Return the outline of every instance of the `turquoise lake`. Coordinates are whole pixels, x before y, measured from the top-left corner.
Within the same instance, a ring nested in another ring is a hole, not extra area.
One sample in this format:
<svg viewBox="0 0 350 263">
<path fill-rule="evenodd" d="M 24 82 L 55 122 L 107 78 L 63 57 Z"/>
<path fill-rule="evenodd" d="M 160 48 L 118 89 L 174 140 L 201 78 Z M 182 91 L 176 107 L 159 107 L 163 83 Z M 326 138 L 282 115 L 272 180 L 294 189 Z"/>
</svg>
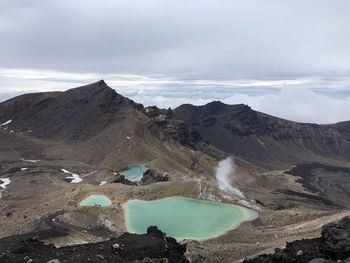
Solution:
<svg viewBox="0 0 350 263">
<path fill-rule="evenodd" d="M 154 201 L 130 200 L 123 204 L 126 228 L 131 233 L 144 234 L 149 226 L 156 226 L 169 236 L 179 239 L 190 239 L 201 240 L 216 237 L 224 234 L 228 231 L 237 227 L 240 223 L 254 219 L 258 215 L 255 211 L 239 206 L 208 201 L 204 201 L 200 200 L 182 197 L 171 197 Z"/>
<path fill-rule="evenodd" d="M 133 182 L 140 181 L 143 176 L 143 174 L 147 169 L 148 168 L 143 165 L 139 164 L 132 164 L 120 170 L 119 173 L 125 176 L 125 178 Z"/>
<path fill-rule="evenodd" d="M 84 200 L 80 202 L 80 206 L 101 206 L 106 207 L 104 206 L 109 206 L 111 205 L 111 201 L 107 196 L 101 195 L 91 195 L 85 199 Z"/>
</svg>

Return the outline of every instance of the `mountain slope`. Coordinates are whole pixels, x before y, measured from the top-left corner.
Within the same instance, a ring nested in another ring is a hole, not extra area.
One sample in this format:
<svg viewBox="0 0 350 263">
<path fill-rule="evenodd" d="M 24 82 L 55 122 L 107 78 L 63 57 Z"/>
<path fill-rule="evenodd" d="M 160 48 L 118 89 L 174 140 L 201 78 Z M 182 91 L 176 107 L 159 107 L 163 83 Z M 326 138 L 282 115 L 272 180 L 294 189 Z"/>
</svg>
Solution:
<svg viewBox="0 0 350 263">
<path fill-rule="evenodd" d="M 76 160 L 95 165 L 100 164 L 114 167 L 135 162 L 156 162 L 161 170 L 170 167 L 189 173 L 194 162 L 199 163 L 196 167 L 200 167 L 201 154 L 194 151 L 196 144 L 203 145 L 199 137 L 190 137 L 191 131 L 183 122 L 171 117 L 148 116 L 146 110 L 142 105 L 120 95 L 102 80 L 92 84 L 72 89 L 64 92 L 38 93 L 19 96 L 0 104 L 0 123 L 11 122 L 1 127 L 2 136 L 16 136 L 16 140 L 38 140 L 48 146 L 42 154 L 48 158 L 55 159 L 59 158 Z M 211 170 L 205 162 L 201 170 Z"/>
<path fill-rule="evenodd" d="M 322 125 L 292 122 L 252 110 L 250 107 L 242 104 L 238 105 L 227 105 L 223 103 L 214 101 L 203 106 L 195 106 L 187 104 L 180 106 L 174 110 L 174 115 L 178 118 L 184 121 L 186 125 L 196 130 L 202 138 L 219 149 L 225 152 L 244 159 L 249 162 L 266 167 L 286 167 L 291 164 L 308 161 L 322 161 L 329 162 L 335 160 L 341 162 L 348 160 L 350 156 L 350 122 L 339 123 L 332 125 Z"/>
<path fill-rule="evenodd" d="M 32 135 L 39 138 L 50 138 L 70 140 L 85 140 L 97 133 L 102 129 L 106 128 L 115 121 L 122 121 L 125 114 L 129 111 L 136 109 L 137 105 L 128 99 L 121 96 L 112 89 L 107 86 L 102 80 L 100 82 L 62 92 L 32 94 L 21 96 L 0 104 L 1 110 L 0 120 L 12 119 L 11 128 L 21 132 L 26 132 L 31 131 Z"/>
</svg>

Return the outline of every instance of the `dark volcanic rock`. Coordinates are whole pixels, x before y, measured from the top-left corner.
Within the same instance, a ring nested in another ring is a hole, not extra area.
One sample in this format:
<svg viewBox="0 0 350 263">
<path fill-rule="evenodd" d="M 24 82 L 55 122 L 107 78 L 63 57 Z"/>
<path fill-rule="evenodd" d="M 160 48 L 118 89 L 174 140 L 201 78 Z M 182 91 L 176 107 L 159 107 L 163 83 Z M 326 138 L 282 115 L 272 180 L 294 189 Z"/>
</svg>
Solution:
<svg viewBox="0 0 350 263">
<path fill-rule="evenodd" d="M 302 263 L 307 262 L 336 262 L 339 260 L 346 260 L 350 255 L 350 217 L 345 217 L 337 223 L 330 223 L 325 225 L 322 229 L 322 233 L 320 238 L 301 240 L 295 241 L 287 244 L 286 248 L 282 250 L 280 249 L 276 249 L 274 254 L 265 255 L 261 255 L 251 259 L 245 259 L 245 263 L 290 262 Z"/>
<path fill-rule="evenodd" d="M 30 259 L 34 262 L 45 262 L 54 259 L 64 262 L 80 263 L 91 262 L 113 262 L 113 263 L 138 261 L 142 262 L 145 258 L 149 258 L 155 261 L 151 262 L 168 262 L 183 263 L 188 262 L 184 256 L 187 246 L 178 244 L 175 239 L 166 237 L 165 234 L 158 230 L 157 227 L 150 227 L 145 235 L 139 235 L 126 233 L 117 238 L 113 238 L 107 241 L 96 243 L 87 244 L 56 248 L 51 245 L 47 245 L 37 240 L 32 238 L 30 234 L 21 235 L 8 237 L 0 240 L 0 262 L 5 262 L 9 263 L 16 262 L 25 262 Z"/>
<path fill-rule="evenodd" d="M 169 181 L 167 180 L 169 179 L 167 175 L 160 174 L 160 173 L 153 169 L 147 169 L 144 173 L 142 178 L 141 180 L 141 184 L 145 185 L 157 182 Z"/>
<path fill-rule="evenodd" d="M 305 163 L 303 164 L 299 164 L 294 167 L 285 173 L 300 177 L 297 181 L 302 184 L 305 188 L 314 193 L 318 194 L 318 196 L 308 196 L 309 200 L 317 199 L 325 204 L 329 206 L 338 207 L 350 207 L 350 167 L 345 167 L 333 166 L 316 163 Z"/>
<path fill-rule="evenodd" d="M 114 183 L 120 183 L 128 185 L 137 185 L 137 182 L 133 182 L 125 178 L 125 176 L 121 174 L 117 174 L 115 179 L 111 182 Z"/>
<path fill-rule="evenodd" d="M 179 142 L 181 144 L 186 146 L 195 147 L 196 144 L 202 140 L 198 133 L 194 130 L 188 127 L 183 121 L 178 119 L 179 118 L 174 117 L 173 112 L 170 108 L 168 110 L 160 109 L 155 106 L 144 108 L 145 115 L 152 119 L 150 121 L 148 124 L 148 128 L 154 136 L 164 141 L 166 140 Z"/>
<path fill-rule="evenodd" d="M 350 255 L 350 217 L 345 217 L 338 223 L 332 223 L 325 225 L 322 229 L 322 238 L 331 253 L 335 253 L 339 258 L 343 258 Z"/>
<path fill-rule="evenodd" d="M 152 135 L 162 141 L 167 141 L 180 143 L 181 145 L 195 149 L 207 154 L 218 159 L 222 159 L 228 155 L 212 145 L 202 138 L 199 132 L 191 126 L 190 126 L 180 118 L 178 118 L 170 108 L 168 110 L 160 109 L 154 106 L 152 107 L 148 107 L 143 110 L 146 116 L 150 117 L 150 120 L 147 125 L 147 128 Z"/>
<path fill-rule="evenodd" d="M 148 129 L 150 130 L 151 134 L 163 141 L 174 141 L 186 146 L 194 147 L 197 142 L 201 140 L 200 136 L 197 132 L 193 130 L 188 128 L 184 122 L 174 119 L 168 119 L 165 115 L 161 115 L 152 119 L 148 124 Z"/>
<path fill-rule="evenodd" d="M 135 185 L 133 186 L 140 185 L 146 185 L 157 182 L 161 182 L 168 181 L 168 179 L 169 179 L 167 175 L 163 175 L 153 169 L 147 169 L 143 174 L 143 176 L 139 182 L 134 182 L 127 179 L 126 179 L 124 175 L 118 173 L 112 183 L 120 183 L 128 185 Z"/>
</svg>

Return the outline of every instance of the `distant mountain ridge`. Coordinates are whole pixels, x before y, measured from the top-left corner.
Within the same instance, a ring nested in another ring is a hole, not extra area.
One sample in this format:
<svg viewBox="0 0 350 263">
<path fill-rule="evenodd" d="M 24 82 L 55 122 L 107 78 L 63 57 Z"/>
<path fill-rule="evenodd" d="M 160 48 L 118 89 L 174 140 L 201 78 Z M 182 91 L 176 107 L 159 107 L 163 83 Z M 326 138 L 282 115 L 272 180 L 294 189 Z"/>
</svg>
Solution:
<svg viewBox="0 0 350 263">
<path fill-rule="evenodd" d="M 235 105 L 228 105 L 218 101 L 215 101 L 202 106 L 194 106 L 189 104 L 185 104 L 180 106 L 174 110 L 174 115 L 185 122 L 188 126 L 197 131 L 203 139 L 217 148 L 229 154 L 239 157 L 256 164 L 266 166 L 270 165 L 291 164 L 308 161 L 322 161 L 338 160 L 342 162 L 350 159 L 350 122 L 345 122 L 329 125 L 321 125 L 295 122 L 286 120 L 255 111 L 248 106 L 243 104 Z"/>
<path fill-rule="evenodd" d="M 215 159 L 219 159 L 229 155 L 242 159 L 257 166 L 266 168 L 273 167 L 288 167 L 292 164 L 311 161 L 334 162 L 345 163 L 350 157 L 350 122 L 345 122 L 329 125 L 322 125 L 292 122 L 252 110 L 249 106 L 243 104 L 229 105 L 216 101 L 200 106 L 185 104 L 173 109 L 163 110 L 156 107 L 146 107 L 120 95 L 102 80 L 95 83 L 61 92 L 47 92 L 22 95 L 4 102 L 0 103 L 0 123 L 12 120 L 9 128 L 17 133 L 35 137 L 40 139 L 51 140 L 68 144 L 80 144 L 77 149 L 81 150 L 89 161 L 96 163 L 115 157 L 115 152 L 121 150 L 132 151 L 121 142 L 133 137 L 133 147 L 139 147 L 135 159 L 142 159 L 153 145 L 158 145 L 154 151 L 163 151 L 162 142 L 173 142 L 183 146 L 189 150 L 193 149 L 206 154 Z M 125 156 L 131 156 L 131 151 Z"/>
</svg>

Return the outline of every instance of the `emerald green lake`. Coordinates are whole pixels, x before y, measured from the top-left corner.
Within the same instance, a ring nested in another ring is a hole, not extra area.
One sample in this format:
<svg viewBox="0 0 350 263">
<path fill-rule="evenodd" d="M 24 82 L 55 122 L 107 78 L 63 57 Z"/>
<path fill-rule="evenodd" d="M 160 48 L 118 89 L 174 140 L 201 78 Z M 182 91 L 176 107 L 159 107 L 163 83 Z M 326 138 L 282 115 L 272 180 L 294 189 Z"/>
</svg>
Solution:
<svg viewBox="0 0 350 263">
<path fill-rule="evenodd" d="M 233 205 L 200 200 L 182 197 L 172 197 L 153 201 L 131 200 L 123 204 L 126 228 L 131 233 L 144 234 L 149 226 L 156 226 L 168 235 L 177 239 L 191 239 L 200 240 L 207 239 L 219 236 L 236 227 L 241 223 L 256 218 L 257 214 L 256 212 L 243 207 Z"/>
<path fill-rule="evenodd" d="M 144 165 L 138 164 L 133 164 L 124 168 L 119 171 L 120 173 L 121 174 L 125 176 L 125 178 L 133 182 L 140 181 L 143 175 L 143 174 L 147 169 Z"/>
<path fill-rule="evenodd" d="M 107 196 L 101 195 L 91 195 L 85 199 L 84 200 L 80 202 L 80 206 L 109 206 L 111 205 L 111 201 Z"/>
</svg>

